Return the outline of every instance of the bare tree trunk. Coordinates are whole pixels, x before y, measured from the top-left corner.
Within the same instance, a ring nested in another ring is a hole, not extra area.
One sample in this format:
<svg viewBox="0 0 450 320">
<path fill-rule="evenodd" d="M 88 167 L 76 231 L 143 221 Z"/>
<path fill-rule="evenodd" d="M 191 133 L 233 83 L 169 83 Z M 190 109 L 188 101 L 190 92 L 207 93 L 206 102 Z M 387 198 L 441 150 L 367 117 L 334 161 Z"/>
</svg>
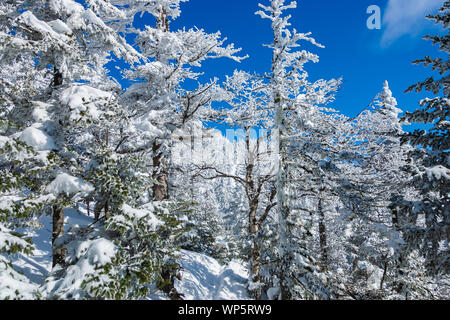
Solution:
<svg viewBox="0 0 450 320">
<path fill-rule="evenodd" d="M 53 205 L 53 217 L 52 244 L 52 248 L 53 268 L 58 264 L 64 264 L 65 262 L 66 247 L 64 245 L 57 248 L 55 246 L 55 241 L 64 234 L 64 208 L 59 205 Z"/>
</svg>

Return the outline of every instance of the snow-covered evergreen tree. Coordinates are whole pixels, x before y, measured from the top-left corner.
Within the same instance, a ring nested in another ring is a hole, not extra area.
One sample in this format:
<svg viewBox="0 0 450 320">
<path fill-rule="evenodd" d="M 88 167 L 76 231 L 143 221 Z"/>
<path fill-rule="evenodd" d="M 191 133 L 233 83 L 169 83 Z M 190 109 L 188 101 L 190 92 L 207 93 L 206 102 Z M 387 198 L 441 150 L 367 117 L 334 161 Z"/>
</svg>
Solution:
<svg viewBox="0 0 450 320">
<path fill-rule="evenodd" d="M 199 84 L 197 88 L 192 90 L 185 90 L 181 84 L 186 81 L 198 79 L 202 62 L 208 59 L 226 57 L 241 62 L 241 57 L 235 56 L 241 49 L 235 49 L 233 45 L 222 46 L 226 39 L 221 39 L 221 33 L 209 34 L 202 29 L 176 30 L 170 30 L 170 22 L 180 16 L 180 0 L 162 1 L 140 1 L 137 6 L 142 5 L 141 12 L 148 12 L 156 19 L 156 25 L 137 32 L 136 43 L 145 58 L 144 62 L 128 73 L 128 78 L 137 81 L 126 91 L 123 104 L 129 105 L 129 111 L 133 118 L 128 140 L 124 142 L 120 150 L 127 152 L 148 151 L 152 153 L 153 177 L 154 183 L 152 187 L 153 199 L 157 201 L 169 199 L 168 180 L 168 166 L 171 136 L 175 129 L 182 128 L 192 120 L 196 120 L 205 112 L 212 101 L 222 99 L 215 79 L 205 84 Z"/>
<path fill-rule="evenodd" d="M 439 50 L 446 54 L 445 58 L 433 58 L 429 57 L 413 62 L 417 64 L 423 64 L 437 71 L 442 76 L 439 80 L 431 77 L 410 87 L 406 92 L 426 90 L 437 96 L 430 98 L 426 98 L 420 101 L 421 108 L 404 116 L 405 121 L 428 125 L 427 129 L 419 129 L 404 135 L 403 142 L 410 144 L 415 148 L 409 152 L 410 162 L 404 167 L 410 178 L 408 185 L 416 190 L 418 197 L 409 199 L 400 193 L 395 196 L 391 205 L 392 210 L 398 215 L 397 219 L 411 252 L 414 249 L 419 251 L 426 259 L 426 275 L 448 275 L 450 265 L 448 260 L 449 244 L 448 229 L 450 218 L 449 180 L 450 176 L 449 161 L 449 119 L 450 121 L 448 74 L 448 61 L 447 56 L 450 52 L 448 45 L 448 34 L 443 35 L 428 36 L 424 38 L 439 46 Z M 427 17 L 437 23 L 442 23 L 445 30 L 448 31 L 448 21 L 450 6 L 450 2 L 446 0 L 438 14 Z M 405 288 L 401 290 L 409 290 Z"/>
<path fill-rule="evenodd" d="M 279 240 L 277 274 L 270 296 L 285 299 L 315 297 L 316 293 L 323 292 L 318 278 L 313 279 L 316 275 L 312 269 L 314 262 L 299 240 L 309 233 L 304 228 L 304 224 L 299 221 L 300 217 L 291 214 L 290 200 L 296 187 L 292 182 L 301 180 L 293 175 L 303 173 L 293 173 L 291 162 L 294 156 L 298 155 L 300 145 L 306 143 L 307 138 L 302 142 L 302 135 L 307 137 L 320 122 L 320 109 L 318 105 L 328 102 L 333 97 L 329 94 L 337 89 L 339 81 L 333 80 L 329 81 L 319 80 L 313 83 L 307 80 L 308 75 L 303 66 L 309 62 L 318 62 L 318 56 L 304 50 L 297 50 L 301 41 L 306 41 L 319 47 L 323 47 L 312 38 L 310 33 L 299 33 L 295 29 L 290 30 L 289 16 L 284 15 L 286 10 L 296 8 L 296 1 L 286 4 L 284 0 L 272 0 L 269 5 L 259 5 L 263 10 L 257 12 L 262 18 L 269 19 L 272 23 L 274 41 L 270 46 L 273 51 L 271 75 L 271 100 L 274 110 L 274 136 L 278 144 L 276 152 L 277 156 L 276 190 L 277 194 L 278 230 Z M 302 167 L 308 160 L 304 158 L 293 166 Z M 314 288 L 310 286 L 314 281 L 318 286 Z"/>
</svg>

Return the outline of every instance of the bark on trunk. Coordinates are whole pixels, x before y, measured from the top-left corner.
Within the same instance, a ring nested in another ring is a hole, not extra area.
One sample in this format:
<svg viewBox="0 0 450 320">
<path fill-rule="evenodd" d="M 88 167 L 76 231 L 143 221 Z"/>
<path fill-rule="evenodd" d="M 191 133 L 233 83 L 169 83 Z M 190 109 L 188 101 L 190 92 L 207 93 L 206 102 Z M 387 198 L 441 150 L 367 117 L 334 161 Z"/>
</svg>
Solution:
<svg viewBox="0 0 450 320">
<path fill-rule="evenodd" d="M 157 182 L 152 186 L 153 196 L 153 201 L 163 201 L 169 199 L 168 186 L 168 174 L 162 163 L 163 154 L 160 150 L 161 146 L 162 145 L 155 142 L 152 149 L 154 154 L 153 161 L 153 173 L 152 178 Z"/>
<path fill-rule="evenodd" d="M 159 289 L 166 293 L 168 297 L 172 300 L 179 301 L 184 300 L 184 294 L 178 292 L 174 285 L 176 277 L 178 280 L 182 280 L 181 275 L 182 274 L 177 271 L 170 268 L 163 271 L 162 270 L 161 276 L 162 280 L 160 286 L 159 284 Z"/>
<path fill-rule="evenodd" d="M 319 215 L 319 234 L 320 240 L 321 258 L 324 268 L 327 268 L 328 262 L 328 256 L 326 227 L 325 222 L 325 215 L 323 205 L 323 200 L 319 199 L 318 207 Z"/>
<path fill-rule="evenodd" d="M 404 274 L 403 268 L 404 262 L 404 258 L 402 253 L 401 252 L 397 258 L 396 257 L 395 264 L 395 271 L 397 275 L 397 277 L 395 289 L 399 294 L 404 294 L 405 288 L 405 284 L 403 280 Z M 400 232 L 399 216 L 399 212 L 398 208 L 394 208 L 392 211 L 392 223 L 394 227 L 394 231 Z"/>
<path fill-rule="evenodd" d="M 260 283 L 260 267 L 261 263 L 260 258 L 260 247 L 258 242 L 257 235 L 259 231 L 259 226 L 256 215 L 257 211 L 258 203 L 253 203 L 250 208 L 249 219 L 250 233 L 253 240 L 253 245 L 251 253 L 250 266 L 250 273 L 251 271 L 250 277 L 253 283 Z M 255 300 L 261 300 L 262 296 L 262 292 L 260 288 L 252 291 Z"/>
<path fill-rule="evenodd" d="M 94 217 L 95 221 L 98 221 L 100 218 L 101 212 L 104 206 L 104 202 L 100 200 L 98 200 L 95 202 L 94 209 Z"/>
<path fill-rule="evenodd" d="M 53 71 L 53 87 L 56 87 L 54 88 L 61 86 L 63 83 L 63 74 L 56 68 L 54 68 Z"/>
<path fill-rule="evenodd" d="M 55 246 L 55 241 L 64 234 L 64 207 L 57 205 L 53 205 L 53 219 L 52 242 L 52 248 L 53 268 L 58 264 L 65 264 L 65 259 L 66 249 L 65 245 L 61 246 L 57 248 Z"/>
<path fill-rule="evenodd" d="M 286 282 L 288 277 L 288 269 L 291 263 L 291 253 L 288 249 L 288 236 L 289 230 L 288 222 L 289 214 L 288 197 L 286 193 L 287 175 L 287 162 L 283 139 L 284 134 L 282 130 L 278 129 L 277 131 L 278 137 L 278 160 L 279 158 L 278 167 L 278 171 L 276 185 L 278 219 L 279 249 L 279 275 L 278 273 L 280 292 L 279 300 L 291 300 L 292 297 L 288 283 Z M 284 110 L 280 105 L 276 115 L 277 121 L 277 128 L 284 128 Z"/>
<path fill-rule="evenodd" d="M 111 214 L 109 205 L 109 201 L 107 200 L 106 199 L 104 208 L 105 216 L 105 220 L 108 220 L 110 218 Z"/>
<path fill-rule="evenodd" d="M 65 264 L 65 259 L 66 249 L 65 245 L 56 248 L 55 242 L 60 236 L 64 235 L 64 208 L 60 205 L 57 204 L 52 207 L 53 211 L 52 216 L 52 266 L 54 267 L 58 264 Z M 58 68 L 54 67 L 53 70 L 53 88 L 57 88 L 63 84 L 63 75 Z"/>
<path fill-rule="evenodd" d="M 107 220 L 109 219 L 111 215 L 109 207 L 109 201 L 106 199 L 98 199 L 95 204 L 94 209 L 94 217 L 97 222 L 100 218 L 101 213 L 102 209 L 104 212 L 104 219 Z"/>
</svg>

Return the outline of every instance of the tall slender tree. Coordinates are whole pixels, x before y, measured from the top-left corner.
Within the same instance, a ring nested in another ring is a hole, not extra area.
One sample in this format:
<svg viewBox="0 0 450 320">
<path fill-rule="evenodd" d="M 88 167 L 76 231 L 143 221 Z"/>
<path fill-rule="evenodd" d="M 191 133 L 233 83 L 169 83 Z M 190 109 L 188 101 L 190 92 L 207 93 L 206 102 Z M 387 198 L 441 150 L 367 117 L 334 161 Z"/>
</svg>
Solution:
<svg viewBox="0 0 450 320">
<path fill-rule="evenodd" d="M 277 142 L 276 159 L 277 163 L 276 182 L 279 245 L 278 278 L 279 299 L 292 299 L 294 283 L 301 284 L 298 280 L 298 275 L 293 275 L 295 254 L 294 244 L 291 240 L 293 231 L 291 222 L 294 221 L 291 215 L 289 199 L 292 194 L 290 171 L 290 165 L 293 141 L 303 134 L 307 134 L 315 125 L 319 118 L 319 109 L 315 106 L 329 100 L 331 92 L 335 90 L 339 82 L 334 80 L 329 82 L 322 80 L 312 83 L 308 81 L 308 75 L 303 66 L 309 62 L 318 62 L 318 56 L 304 50 L 297 50 L 301 41 L 306 41 L 318 47 L 323 47 L 312 38 L 310 33 L 300 33 L 289 28 L 291 16 L 284 16 L 285 10 L 297 8 L 297 3 L 293 1 L 286 5 L 285 0 L 271 0 L 268 6 L 258 4 L 262 10 L 255 12 L 259 16 L 272 22 L 273 38 L 273 43 L 269 46 L 273 52 L 271 71 L 270 75 L 271 83 L 271 100 L 274 110 L 274 136 Z"/>
</svg>

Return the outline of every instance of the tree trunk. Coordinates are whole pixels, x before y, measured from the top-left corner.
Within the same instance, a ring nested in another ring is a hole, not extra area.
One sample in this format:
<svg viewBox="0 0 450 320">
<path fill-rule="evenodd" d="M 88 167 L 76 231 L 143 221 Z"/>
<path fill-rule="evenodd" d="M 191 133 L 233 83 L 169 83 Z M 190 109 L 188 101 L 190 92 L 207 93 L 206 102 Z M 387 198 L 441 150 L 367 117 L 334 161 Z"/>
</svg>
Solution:
<svg viewBox="0 0 450 320">
<path fill-rule="evenodd" d="M 403 267 L 404 263 L 404 259 L 402 250 L 401 250 L 398 256 L 395 260 L 395 271 L 397 275 L 396 280 L 397 278 L 396 283 L 397 283 L 395 289 L 399 294 L 404 294 L 405 288 L 405 284 L 403 280 L 404 274 Z M 399 210 L 396 206 L 392 211 L 392 223 L 395 231 L 400 233 L 399 214 Z"/>
<path fill-rule="evenodd" d="M 275 117 L 278 148 L 277 152 L 278 158 L 276 184 L 278 223 L 279 247 L 279 262 L 278 266 L 279 270 L 279 283 L 280 293 L 279 300 L 290 300 L 291 296 L 289 286 L 286 282 L 288 275 L 288 269 L 291 263 L 291 253 L 288 248 L 288 227 L 289 210 L 288 201 L 288 196 L 286 195 L 287 173 L 287 165 L 286 152 L 283 139 L 285 135 L 284 130 L 284 112 L 283 103 L 279 94 L 275 94 L 275 104 L 277 109 Z"/>
<path fill-rule="evenodd" d="M 259 230 L 259 226 L 256 215 L 257 211 L 258 203 L 251 203 L 250 207 L 249 218 L 249 229 L 251 237 L 252 237 L 253 243 L 250 260 L 250 278 L 252 282 L 256 283 L 260 283 L 260 267 L 261 263 L 260 258 L 260 248 L 257 237 Z M 256 289 L 252 291 L 255 300 L 261 300 L 262 296 L 261 288 Z"/>
<path fill-rule="evenodd" d="M 181 301 L 179 300 L 184 300 L 184 294 L 178 292 L 174 285 L 175 283 L 175 278 L 176 278 L 181 281 L 181 273 L 180 273 L 172 268 L 168 268 L 162 271 L 160 284 L 158 286 L 159 289 L 165 293 L 166 293 L 170 300 Z"/>
<path fill-rule="evenodd" d="M 161 151 L 160 152 L 161 145 L 155 142 L 152 149 L 154 154 L 153 159 L 153 173 L 152 178 L 157 182 L 152 186 L 153 196 L 153 201 L 163 201 L 169 199 L 168 186 L 168 174 L 162 162 L 163 155 Z"/>
<path fill-rule="evenodd" d="M 61 86 L 63 83 L 63 74 L 56 68 L 54 68 L 53 71 L 53 87 L 55 88 Z"/>
<path fill-rule="evenodd" d="M 105 220 L 108 220 L 110 218 L 111 214 L 109 206 L 109 201 L 107 200 L 106 199 L 104 208 L 105 216 Z"/>
<path fill-rule="evenodd" d="M 65 259 L 66 249 L 65 245 L 61 246 L 57 248 L 55 246 L 55 241 L 64 234 L 64 208 L 59 205 L 53 205 L 53 223 L 52 238 L 52 242 L 53 268 L 58 264 L 65 264 Z"/>
<path fill-rule="evenodd" d="M 65 262 L 66 247 L 64 245 L 57 248 L 55 246 L 55 241 L 64 234 L 64 209 L 61 205 L 57 204 L 53 206 L 52 221 L 52 266 L 54 267 L 59 264 L 64 264 Z M 53 88 L 57 88 L 63 84 L 63 75 L 60 70 L 55 67 L 53 69 Z"/>
<path fill-rule="evenodd" d="M 102 208 L 103 210 L 104 205 L 104 201 L 100 200 L 98 200 L 95 202 L 94 209 L 94 217 L 95 221 L 98 221 L 100 218 Z"/>
<path fill-rule="evenodd" d="M 318 205 L 319 219 L 319 236 L 320 240 L 321 258 L 323 265 L 324 268 L 327 268 L 328 262 L 328 256 L 326 227 L 325 222 L 325 215 L 323 205 L 323 201 L 320 197 Z"/>
</svg>

